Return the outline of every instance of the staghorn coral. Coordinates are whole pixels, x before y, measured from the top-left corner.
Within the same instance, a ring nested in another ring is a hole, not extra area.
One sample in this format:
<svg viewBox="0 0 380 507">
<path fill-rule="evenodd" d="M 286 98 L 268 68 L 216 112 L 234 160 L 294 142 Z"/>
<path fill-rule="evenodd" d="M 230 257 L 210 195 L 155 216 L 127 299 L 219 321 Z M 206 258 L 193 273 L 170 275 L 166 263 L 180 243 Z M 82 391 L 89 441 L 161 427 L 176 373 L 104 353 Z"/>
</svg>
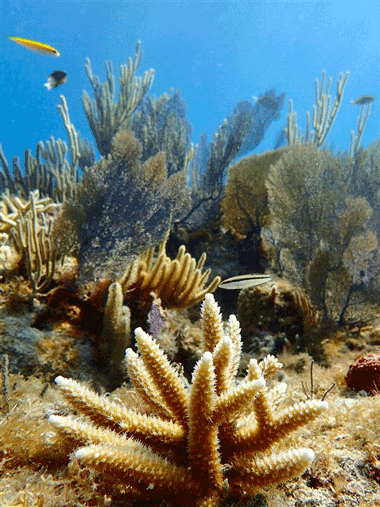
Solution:
<svg viewBox="0 0 380 507">
<path fill-rule="evenodd" d="M 359 357 L 350 367 L 345 378 L 348 387 L 357 391 L 363 390 L 369 393 L 380 393 L 380 354 L 372 354 L 370 353 Z"/>
<path fill-rule="evenodd" d="M 269 355 L 260 363 L 252 359 L 245 377 L 239 384 L 235 378 L 240 363 L 241 345 L 239 325 L 235 317 L 231 315 L 224 332 L 220 311 L 212 295 L 207 293 L 202 310 L 204 345 L 204 353 L 194 369 L 191 386 L 186 383 L 152 338 L 140 328 L 135 331 L 139 355 L 128 348 L 127 355 L 128 373 L 137 394 L 147 406 L 149 414 L 140 413 L 99 396 L 75 380 L 57 377 L 56 382 L 67 399 L 78 412 L 86 416 L 91 422 L 68 416 L 50 415 L 49 420 L 74 447 L 81 446 L 74 455 L 83 465 L 101 471 L 108 495 L 120 493 L 142 500 L 166 500 L 173 505 L 216 506 L 229 496 L 250 497 L 262 488 L 284 481 L 303 472 L 313 460 L 314 454 L 311 449 L 287 449 L 284 440 L 291 432 L 311 421 L 327 407 L 326 402 L 310 400 L 282 409 L 278 406 L 285 393 L 285 383 L 269 388 L 266 383 L 282 366 L 275 357 Z"/>
</svg>

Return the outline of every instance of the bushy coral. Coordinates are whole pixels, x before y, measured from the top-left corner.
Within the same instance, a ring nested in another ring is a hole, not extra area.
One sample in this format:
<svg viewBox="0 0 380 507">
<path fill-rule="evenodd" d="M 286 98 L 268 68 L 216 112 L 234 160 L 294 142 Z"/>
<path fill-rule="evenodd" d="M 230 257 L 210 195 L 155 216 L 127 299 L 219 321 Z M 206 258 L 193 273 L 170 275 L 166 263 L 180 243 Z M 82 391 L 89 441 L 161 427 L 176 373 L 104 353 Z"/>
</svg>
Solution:
<svg viewBox="0 0 380 507">
<path fill-rule="evenodd" d="M 276 250 L 279 270 L 298 284 L 304 286 L 327 320 L 338 314 L 338 322 L 342 325 L 348 298 L 360 279 L 360 272 L 368 270 L 376 255 L 377 242 L 375 234 L 369 230 L 369 223 L 372 213 L 372 209 L 366 198 L 355 193 L 355 189 L 348 180 L 344 160 L 318 148 L 310 143 L 292 145 L 275 165 L 271 167 L 266 184 L 268 190 L 269 204 L 272 215 L 270 228 L 272 235 L 272 243 Z M 329 292 L 331 296 L 328 305 L 327 298 Z"/>
<path fill-rule="evenodd" d="M 140 45 L 140 40 L 136 45 L 133 57 L 129 58 L 128 63 L 120 66 L 119 87 L 118 101 L 116 101 L 116 93 L 115 78 L 111 61 L 105 63 L 107 78 L 105 83 L 101 83 L 98 77 L 93 74 L 90 59 L 87 57 L 86 70 L 94 96 L 92 100 L 85 90 L 82 96 L 83 107 L 99 151 L 101 155 L 106 156 L 110 153 L 112 140 L 119 130 L 129 124 L 131 117 L 152 85 L 154 77 L 154 69 L 148 69 L 141 77 L 135 76 L 143 55 Z"/>
<path fill-rule="evenodd" d="M 276 163 L 288 148 L 280 148 L 280 149 L 269 151 L 262 154 L 247 156 L 229 168 L 227 181 L 225 191 L 225 196 L 221 203 L 221 207 L 223 214 L 223 222 L 225 226 L 241 234 L 252 234 L 254 230 L 258 230 L 269 223 L 269 219 L 270 212 L 268 204 L 268 193 L 265 184 L 268 174 L 271 165 Z"/>
<path fill-rule="evenodd" d="M 80 245 L 79 254 L 81 281 L 94 280 L 102 278 L 114 279 L 121 276 L 126 266 L 136 258 L 138 254 L 159 243 L 164 239 L 173 221 L 178 219 L 186 210 L 190 202 L 186 181 L 186 174 L 182 171 L 167 177 L 166 159 L 164 153 L 160 153 L 141 164 L 142 146 L 131 131 L 120 131 L 112 141 L 111 157 L 104 159 L 86 170 L 78 186 L 77 199 L 69 208 L 65 206 L 61 220 L 74 224 Z"/>
<path fill-rule="evenodd" d="M 144 100 L 133 116 L 131 129 L 142 144 L 143 149 L 142 160 L 144 161 L 161 151 L 165 152 L 166 156 L 169 176 L 183 169 L 185 165 L 189 150 L 192 128 L 186 117 L 186 105 L 179 91 L 172 93 L 164 93 L 157 98 L 152 96 Z"/>
</svg>

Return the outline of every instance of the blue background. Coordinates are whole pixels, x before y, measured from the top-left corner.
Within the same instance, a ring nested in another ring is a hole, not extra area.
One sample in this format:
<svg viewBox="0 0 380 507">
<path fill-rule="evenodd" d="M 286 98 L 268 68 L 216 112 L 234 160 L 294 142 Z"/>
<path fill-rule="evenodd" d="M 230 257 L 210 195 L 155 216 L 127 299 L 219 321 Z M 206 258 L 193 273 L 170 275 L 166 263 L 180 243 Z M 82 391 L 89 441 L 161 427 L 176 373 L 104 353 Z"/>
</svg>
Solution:
<svg viewBox="0 0 380 507">
<path fill-rule="evenodd" d="M 82 135 L 94 144 L 81 103 L 83 88 L 92 96 L 91 88 L 85 72 L 85 58 L 90 57 L 94 74 L 105 80 L 104 61 L 112 60 L 117 77 L 119 65 L 132 56 L 136 42 L 140 38 L 144 55 L 139 74 L 151 67 L 156 71 L 152 94 L 157 96 L 171 89 L 179 89 L 188 107 L 188 118 L 193 127 L 192 140 L 196 143 L 201 132 L 206 132 L 210 139 L 217 127 L 232 111 L 237 102 L 258 96 L 275 86 L 277 94 L 287 93 L 281 119 L 273 123 L 257 152 L 273 148 L 278 133 L 285 124 L 289 98 L 293 98 L 300 125 L 304 128 L 306 111 L 310 111 L 315 99 L 314 79 L 321 77 L 322 70 L 333 77 L 332 96 L 340 72 L 350 71 L 342 106 L 328 140 L 336 148 L 348 151 L 351 130 L 355 130 L 360 107 L 350 105 L 350 100 L 366 94 L 377 96 L 363 139 L 364 146 L 380 135 L 379 80 L 379 63 L 380 3 L 373 0 L 257 2 L 201 2 L 59 1 L 1 1 L 0 65 L 0 142 L 9 161 L 16 155 L 23 159 L 25 148 L 34 150 L 39 140 L 46 141 L 51 135 L 68 140 L 57 107 L 62 92 L 67 98 L 71 120 Z M 30 38 L 52 45 L 62 54 L 57 58 L 35 54 L 7 39 L 8 35 Z M 65 70 L 68 76 L 67 84 L 49 92 L 43 85 L 53 70 Z"/>
</svg>

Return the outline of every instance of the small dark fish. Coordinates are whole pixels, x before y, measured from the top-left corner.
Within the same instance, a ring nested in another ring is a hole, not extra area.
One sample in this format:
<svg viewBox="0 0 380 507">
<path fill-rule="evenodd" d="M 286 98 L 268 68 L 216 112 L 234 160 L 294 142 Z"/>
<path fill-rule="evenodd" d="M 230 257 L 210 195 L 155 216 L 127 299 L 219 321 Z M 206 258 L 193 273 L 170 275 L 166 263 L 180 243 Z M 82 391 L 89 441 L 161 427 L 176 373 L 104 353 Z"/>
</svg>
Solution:
<svg viewBox="0 0 380 507">
<path fill-rule="evenodd" d="M 218 288 L 233 290 L 239 289 L 239 290 L 244 288 L 257 286 L 265 283 L 271 281 L 271 276 L 262 274 L 248 274 L 246 275 L 240 275 L 232 277 L 222 281 L 219 285 Z"/>
<path fill-rule="evenodd" d="M 43 84 L 48 90 L 50 90 L 59 86 L 67 81 L 66 73 L 63 71 L 57 70 L 59 71 L 54 71 L 49 77 L 47 83 Z"/>
<path fill-rule="evenodd" d="M 355 100 L 351 100 L 351 104 L 354 105 L 362 105 L 370 103 L 374 101 L 375 99 L 375 97 L 370 95 L 364 95 L 366 96 L 362 96 Z"/>
</svg>

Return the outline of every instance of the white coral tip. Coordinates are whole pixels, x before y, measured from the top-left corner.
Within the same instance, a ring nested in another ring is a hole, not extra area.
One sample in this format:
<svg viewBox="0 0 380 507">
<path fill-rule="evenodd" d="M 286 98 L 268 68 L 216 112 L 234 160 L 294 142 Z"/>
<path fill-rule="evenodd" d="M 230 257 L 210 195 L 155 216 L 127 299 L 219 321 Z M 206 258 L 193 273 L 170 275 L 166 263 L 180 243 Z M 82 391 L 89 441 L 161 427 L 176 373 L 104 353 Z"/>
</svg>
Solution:
<svg viewBox="0 0 380 507">
<path fill-rule="evenodd" d="M 55 426 L 61 427 L 62 425 L 62 418 L 59 416 L 53 414 L 48 417 L 48 421 Z"/>
<path fill-rule="evenodd" d="M 55 383 L 59 386 L 65 385 L 65 384 L 67 380 L 67 379 L 62 376 L 57 376 L 55 379 Z"/>
<path fill-rule="evenodd" d="M 214 297 L 211 293 L 206 293 L 204 299 L 205 303 L 212 304 L 215 302 Z"/>
<path fill-rule="evenodd" d="M 221 341 L 220 343 L 224 345 L 232 345 L 232 341 L 230 337 L 227 335 L 225 335 Z"/>
<path fill-rule="evenodd" d="M 255 381 L 254 382 L 254 383 L 256 387 L 261 389 L 261 388 L 265 387 L 266 383 L 266 382 L 263 376 L 260 377 L 260 378 Z"/>
<path fill-rule="evenodd" d="M 88 449 L 86 448 L 81 448 L 75 452 L 74 455 L 76 459 L 80 460 L 84 458 L 88 455 Z"/>
<path fill-rule="evenodd" d="M 210 363 L 212 363 L 212 356 L 211 352 L 208 351 L 204 353 L 203 356 L 202 360 L 205 362 Z"/>
<path fill-rule="evenodd" d="M 310 463 L 314 460 L 315 456 L 315 454 L 312 449 L 308 448 L 304 448 L 306 449 L 302 449 L 300 453 L 300 457 L 306 461 L 307 461 Z"/>
<path fill-rule="evenodd" d="M 137 355 L 131 348 L 127 348 L 125 352 L 125 358 L 127 362 L 131 359 L 136 357 Z"/>
</svg>

